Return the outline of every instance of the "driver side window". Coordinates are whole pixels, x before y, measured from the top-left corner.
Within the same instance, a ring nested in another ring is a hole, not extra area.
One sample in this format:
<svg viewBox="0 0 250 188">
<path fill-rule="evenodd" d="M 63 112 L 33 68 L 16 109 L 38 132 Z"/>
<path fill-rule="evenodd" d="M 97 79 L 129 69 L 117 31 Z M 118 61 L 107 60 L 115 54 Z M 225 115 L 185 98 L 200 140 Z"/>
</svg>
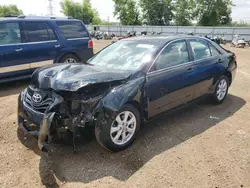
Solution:
<svg viewBox="0 0 250 188">
<path fill-rule="evenodd" d="M 154 68 L 155 70 L 159 70 L 171 67 L 189 62 L 189 56 L 187 46 L 185 41 L 183 40 L 179 41 L 178 41 L 170 43 L 161 53 L 158 57 L 155 63 L 155 67 Z"/>
</svg>

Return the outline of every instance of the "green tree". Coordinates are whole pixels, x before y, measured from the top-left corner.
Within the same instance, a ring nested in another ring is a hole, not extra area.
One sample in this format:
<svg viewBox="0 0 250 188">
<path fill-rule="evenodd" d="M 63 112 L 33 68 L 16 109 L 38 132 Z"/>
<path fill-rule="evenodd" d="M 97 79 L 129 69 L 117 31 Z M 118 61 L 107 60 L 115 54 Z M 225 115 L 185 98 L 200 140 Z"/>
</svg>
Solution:
<svg viewBox="0 0 250 188">
<path fill-rule="evenodd" d="M 155 1 L 149 0 L 140 0 L 140 3 L 143 14 L 144 22 L 145 23 L 149 25 L 170 25 L 170 24 L 173 19 L 173 7 L 172 0 L 153 0 Z"/>
<path fill-rule="evenodd" d="M 100 19 L 98 11 L 95 9 L 93 9 L 93 15 L 94 15 L 92 20 L 92 24 L 99 25 L 97 24 L 101 24 L 102 20 Z"/>
<path fill-rule="evenodd" d="M 197 20 L 199 25 L 206 26 L 214 26 L 225 25 L 230 24 L 232 20 L 231 17 L 231 10 L 233 5 L 231 0 L 195 0 L 195 16 Z"/>
<path fill-rule="evenodd" d="M 18 9 L 16 5 L 0 5 L 0 17 L 2 17 L 10 15 L 22 15 L 23 13 L 23 11 L 19 9 Z"/>
<path fill-rule="evenodd" d="M 135 1 L 136 0 L 113 0 L 115 4 L 115 7 L 114 16 L 117 16 L 120 21 L 122 25 L 141 25 L 141 19 L 139 10 L 137 5 Z"/>
<path fill-rule="evenodd" d="M 99 24 L 101 21 L 98 14 L 97 10 L 96 10 L 92 8 L 90 0 L 83 0 L 83 2 L 81 3 L 74 2 L 70 0 L 63 0 L 61 3 L 62 12 L 67 16 L 72 16 L 73 18 L 82 20 L 85 24 L 91 24 L 91 23 L 95 24 Z"/>
<path fill-rule="evenodd" d="M 174 18 L 175 25 L 180 26 L 188 26 L 192 25 L 192 21 L 193 17 L 192 18 L 193 12 L 193 1 L 191 0 L 176 0 L 174 7 L 175 11 Z"/>
</svg>

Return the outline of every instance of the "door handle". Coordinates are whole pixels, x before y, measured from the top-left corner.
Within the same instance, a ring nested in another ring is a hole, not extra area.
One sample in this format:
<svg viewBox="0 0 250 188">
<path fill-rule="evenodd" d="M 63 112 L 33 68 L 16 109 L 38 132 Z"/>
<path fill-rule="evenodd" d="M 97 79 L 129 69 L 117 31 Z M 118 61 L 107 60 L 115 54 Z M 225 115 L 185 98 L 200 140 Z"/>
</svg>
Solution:
<svg viewBox="0 0 250 188">
<path fill-rule="evenodd" d="M 23 48 L 18 48 L 14 50 L 17 52 L 19 52 L 23 50 Z"/>
<path fill-rule="evenodd" d="M 54 46 L 56 47 L 54 48 L 58 48 L 62 45 L 59 44 Z"/>
<path fill-rule="evenodd" d="M 218 59 L 218 63 L 222 63 L 222 59 Z"/>
<path fill-rule="evenodd" d="M 195 69 L 191 67 L 187 69 L 187 72 L 191 72 Z"/>
</svg>

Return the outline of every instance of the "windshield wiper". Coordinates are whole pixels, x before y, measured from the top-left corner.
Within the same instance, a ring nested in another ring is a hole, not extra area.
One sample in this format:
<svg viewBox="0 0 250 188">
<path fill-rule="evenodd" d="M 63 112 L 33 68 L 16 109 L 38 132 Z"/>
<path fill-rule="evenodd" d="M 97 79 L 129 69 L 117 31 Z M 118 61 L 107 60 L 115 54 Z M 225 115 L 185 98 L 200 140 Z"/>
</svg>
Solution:
<svg viewBox="0 0 250 188">
<path fill-rule="evenodd" d="M 87 61 L 81 61 L 81 63 L 88 65 L 94 66 L 94 64 L 92 64 Z"/>
</svg>

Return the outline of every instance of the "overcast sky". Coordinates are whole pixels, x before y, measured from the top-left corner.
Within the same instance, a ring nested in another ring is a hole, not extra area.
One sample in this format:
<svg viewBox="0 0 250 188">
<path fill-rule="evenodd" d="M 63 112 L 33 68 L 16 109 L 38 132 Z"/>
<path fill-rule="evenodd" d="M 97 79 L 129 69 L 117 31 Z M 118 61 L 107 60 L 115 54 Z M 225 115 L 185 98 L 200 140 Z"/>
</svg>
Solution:
<svg viewBox="0 0 250 188">
<path fill-rule="evenodd" d="M 24 14 L 44 15 L 48 14 L 48 9 L 47 11 L 48 4 L 48 0 L 0 0 L 0 4 L 3 5 L 14 4 L 18 6 L 19 8 L 23 10 Z M 233 0 L 234 4 L 236 5 L 233 9 L 232 16 L 233 20 L 241 20 L 248 21 L 250 24 L 250 0 Z M 107 20 L 108 16 L 111 22 L 116 20 L 113 16 L 114 4 L 112 0 L 91 0 L 92 4 L 93 7 L 97 9 L 101 18 Z M 53 4 L 55 15 L 62 15 L 60 12 L 60 6 L 59 4 L 60 0 L 53 0 Z M 77 2 L 81 2 L 83 0 L 73 0 Z"/>
</svg>

